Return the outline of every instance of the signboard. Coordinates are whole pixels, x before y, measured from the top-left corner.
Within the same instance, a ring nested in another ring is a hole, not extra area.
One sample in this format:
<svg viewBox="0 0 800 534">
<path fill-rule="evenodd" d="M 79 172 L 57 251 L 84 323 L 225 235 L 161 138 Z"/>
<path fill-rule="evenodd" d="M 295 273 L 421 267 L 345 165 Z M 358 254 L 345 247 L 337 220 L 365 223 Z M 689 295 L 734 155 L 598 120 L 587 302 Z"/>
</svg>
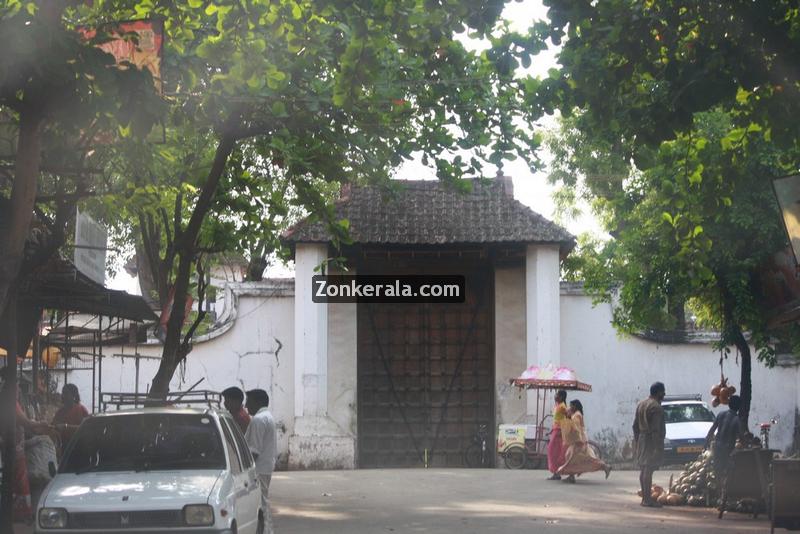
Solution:
<svg viewBox="0 0 800 534">
<path fill-rule="evenodd" d="M 789 244 L 785 249 L 776 253 L 760 270 L 760 284 L 762 303 L 767 313 L 769 327 L 777 327 L 800 320 L 800 280 L 797 259 L 800 252 L 800 174 L 773 179 L 772 183 L 781 213 Z"/>
<path fill-rule="evenodd" d="M 107 233 L 104 227 L 96 222 L 89 216 L 77 210 L 76 215 L 75 245 L 74 254 L 74 265 L 79 271 L 101 285 L 105 283 L 107 238 Z"/>
<path fill-rule="evenodd" d="M 781 211 L 784 223 L 796 261 L 800 250 L 800 175 L 793 175 L 772 180 L 775 192 Z"/>
<path fill-rule="evenodd" d="M 147 68 L 151 73 L 160 92 L 161 89 L 161 60 L 164 37 L 162 21 L 152 20 L 138 20 L 115 23 L 109 33 L 120 36 L 97 46 L 103 50 L 113 55 L 116 59 L 117 63 L 128 62 L 139 68 Z M 96 35 L 96 29 L 80 29 L 85 38 L 90 39 Z M 137 38 L 133 39 L 125 35 L 135 33 Z"/>
</svg>

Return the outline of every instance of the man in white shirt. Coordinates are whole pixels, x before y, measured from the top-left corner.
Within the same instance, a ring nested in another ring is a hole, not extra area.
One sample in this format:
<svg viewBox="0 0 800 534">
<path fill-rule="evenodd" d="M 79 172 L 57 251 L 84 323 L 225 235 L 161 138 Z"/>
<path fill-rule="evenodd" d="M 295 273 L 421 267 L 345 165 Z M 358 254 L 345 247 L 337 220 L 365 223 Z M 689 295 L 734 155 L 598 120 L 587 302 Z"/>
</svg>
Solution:
<svg viewBox="0 0 800 534">
<path fill-rule="evenodd" d="M 246 407 L 252 418 L 245 434 L 245 438 L 255 460 L 255 469 L 259 479 L 262 493 L 262 498 L 266 515 L 265 520 L 266 532 L 272 532 L 271 515 L 269 508 L 268 494 L 271 478 L 275 465 L 277 453 L 277 436 L 275 423 L 272 415 L 268 409 L 269 399 L 267 392 L 261 389 L 254 389 L 247 392 Z"/>
</svg>

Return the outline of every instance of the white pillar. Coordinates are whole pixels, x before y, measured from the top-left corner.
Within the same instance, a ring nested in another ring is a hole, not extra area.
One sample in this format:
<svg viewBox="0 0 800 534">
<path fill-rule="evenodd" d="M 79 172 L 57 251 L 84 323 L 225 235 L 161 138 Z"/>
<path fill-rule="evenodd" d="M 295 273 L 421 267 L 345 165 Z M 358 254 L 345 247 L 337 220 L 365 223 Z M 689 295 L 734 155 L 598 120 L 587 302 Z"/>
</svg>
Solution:
<svg viewBox="0 0 800 534">
<path fill-rule="evenodd" d="M 323 303 L 313 303 L 312 298 L 312 276 L 320 273 L 314 271 L 327 257 L 327 244 L 297 244 L 295 254 L 295 381 L 294 388 L 296 417 L 313 416 L 325 416 L 327 412 L 327 395 L 328 305 Z"/>
<path fill-rule="evenodd" d="M 534 365 L 544 366 L 551 362 L 557 367 L 560 363 L 560 268 L 559 247 L 555 245 L 528 245 L 526 252 L 526 336 L 527 366 Z M 535 415 L 536 392 L 529 392 L 527 400 L 527 415 Z"/>
</svg>

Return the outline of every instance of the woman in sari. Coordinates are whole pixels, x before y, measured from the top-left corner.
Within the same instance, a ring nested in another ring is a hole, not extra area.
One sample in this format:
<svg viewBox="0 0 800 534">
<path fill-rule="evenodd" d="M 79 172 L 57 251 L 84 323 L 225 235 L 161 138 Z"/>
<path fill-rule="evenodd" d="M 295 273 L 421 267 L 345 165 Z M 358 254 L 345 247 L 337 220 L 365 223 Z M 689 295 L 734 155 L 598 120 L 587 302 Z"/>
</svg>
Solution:
<svg viewBox="0 0 800 534">
<path fill-rule="evenodd" d="M 555 395 L 555 401 L 553 411 L 553 424 L 547 448 L 547 452 L 548 470 L 553 474 L 546 480 L 560 480 L 561 476 L 558 472 L 558 468 L 564 463 L 565 455 L 565 447 L 563 443 L 561 424 L 567 419 L 567 408 L 566 404 L 567 394 L 565 390 L 558 390 Z"/>
<path fill-rule="evenodd" d="M 594 471 L 604 471 L 607 479 L 611 471 L 611 467 L 598 458 L 589 446 L 584 424 L 582 403 L 578 400 L 572 400 L 565 420 L 561 422 L 561 432 L 566 450 L 564 463 L 558 469 L 558 475 L 568 475 L 564 481 L 568 483 L 575 483 L 575 476 Z"/>
<path fill-rule="evenodd" d="M 85 406 L 81 404 L 79 390 L 74 384 L 66 383 L 62 389 L 62 406 L 55 415 L 52 421 L 52 426 L 58 431 L 61 444 L 61 452 L 63 452 L 72 436 L 85 418 L 89 417 L 89 413 Z"/>
</svg>

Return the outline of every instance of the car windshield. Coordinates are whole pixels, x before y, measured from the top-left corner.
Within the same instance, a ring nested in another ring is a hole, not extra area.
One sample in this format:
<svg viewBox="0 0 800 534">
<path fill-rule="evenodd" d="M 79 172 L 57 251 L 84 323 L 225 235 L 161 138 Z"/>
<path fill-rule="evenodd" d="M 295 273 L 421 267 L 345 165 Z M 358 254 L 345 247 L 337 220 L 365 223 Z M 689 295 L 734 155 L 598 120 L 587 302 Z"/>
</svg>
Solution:
<svg viewBox="0 0 800 534">
<path fill-rule="evenodd" d="M 202 414 L 135 414 L 93 418 L 86 421 L 81 425 L 70 448 L 63 459 L 59 473 L 81 473 L 91 471 L 129 471 L 192 469 L 225 469 L 225 458 L 220 436 L 212 418 Z"/>
<path fill-rule="evenodd" d="M 667 405 L 663 406 L 665 415 L 665 421 L 667 424 L 672 423 L 697 422 L 713 422 L 715 418 L 713 413 L 707 408 L 700 404 L 677 404 L 675 405 Z"/>
</svg>

